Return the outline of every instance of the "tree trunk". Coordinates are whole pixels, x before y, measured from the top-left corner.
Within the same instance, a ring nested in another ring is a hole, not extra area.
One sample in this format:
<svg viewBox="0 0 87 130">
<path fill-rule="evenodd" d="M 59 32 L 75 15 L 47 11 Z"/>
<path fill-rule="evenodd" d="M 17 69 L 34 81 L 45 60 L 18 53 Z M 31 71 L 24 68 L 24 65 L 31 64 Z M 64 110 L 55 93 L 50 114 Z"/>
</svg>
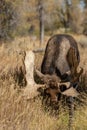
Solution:
<svg viewBox="0 0 87 130">
<path fill-rule="evenodd" d="M 31 99 L 37 96 L 39 93 L 37 90 L 38 88 L 46 86 L 41 84 L 36 84 L 34 80 L 34 64 L 35 56 L 33 52 L 31 51 L 27 51 L 26 54 L 24 63 L 25 65 L 26 75 L 25 75 L 27 83 L 27 85 L 24 90 L 23 97 L 24 95 L 27 99 Z"/>
<path fill-rule="evenodd" d="M 39 7 L 39 20 L 40 32 L 40 44 L 44 43 L 44 10 L 42 0 L 40 0 Z"/>
</svg>

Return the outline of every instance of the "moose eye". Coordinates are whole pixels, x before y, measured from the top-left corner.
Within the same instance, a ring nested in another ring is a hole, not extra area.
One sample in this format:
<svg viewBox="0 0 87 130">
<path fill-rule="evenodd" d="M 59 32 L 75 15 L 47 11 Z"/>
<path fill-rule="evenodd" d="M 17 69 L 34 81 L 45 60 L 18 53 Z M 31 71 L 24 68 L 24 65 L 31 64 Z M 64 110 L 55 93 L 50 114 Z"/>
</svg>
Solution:
<svg viewBox="0 0 87 130">
<path fill-rule="evenodd" d="M 60 91 L 62 92 L 66 90 L 68 88 L 64 85 L 60 85 Z"/>
</svg>

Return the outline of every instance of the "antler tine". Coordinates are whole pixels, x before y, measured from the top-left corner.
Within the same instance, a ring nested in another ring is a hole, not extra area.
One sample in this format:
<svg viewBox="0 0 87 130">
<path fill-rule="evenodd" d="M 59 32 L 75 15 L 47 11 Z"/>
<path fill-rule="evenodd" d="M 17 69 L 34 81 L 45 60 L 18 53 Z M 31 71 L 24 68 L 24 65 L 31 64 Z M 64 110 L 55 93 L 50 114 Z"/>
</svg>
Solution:
<svg viewBox="0 0 87 130">
<path fill-rule="evenodd" d="M 46 74 L 42 74 L 39 70 L 35 69 L 36 74 L 39 76 L 42 81 L 46 84 L 54 83 L 54 81 L 56 85 L 58 81 L 59 82 L 62 80 L 60 78 L 53 74 L 53 75 Z"/>
<path fill-rule="evenodd" d="M 35 69 L 35 73 L 41 78 L 45 77 L 44 76 L 44 74 L 42 74 L 39 70 Z"/>
</svg>

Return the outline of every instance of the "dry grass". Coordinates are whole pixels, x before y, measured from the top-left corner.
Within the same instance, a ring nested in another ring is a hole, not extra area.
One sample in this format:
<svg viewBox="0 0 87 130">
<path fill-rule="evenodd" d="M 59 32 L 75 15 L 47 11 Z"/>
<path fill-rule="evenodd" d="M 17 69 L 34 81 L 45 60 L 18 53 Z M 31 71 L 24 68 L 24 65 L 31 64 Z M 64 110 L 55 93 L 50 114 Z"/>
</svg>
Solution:
<svg viewBox="0 0 87 130">
<path fill-rule="evenodd" d="M 0 49 L 0 60 L 1 58 L 0 67 L 0 76 L 2 79 L 6 79 L 7 77 L 7 80 L 10 76 L 14 77 L 15 81 L 17 78 L 17 82 L 20 83 L 22 80 L 24 83 L 24 78 L 23 78 L 25 74 L 25 67 L 24 62 L 25 56 L 25 52 L 21 51 L 16 51 L 8 49 L 10 48 L 5 48 L 5 47 L 3 44 Z M 18 77 L 22 76 L 21 77 L 21 78 Z"/>
<path fill-rule="evenodd" d="M 0 99 L 0 130 L 25 130 L 23 129 L 30 130 L 51 130 L 61 128 L 59 127 L 65 128 L 65 126 L 66 125 L 67 127 L 67 124 L 64 125 L 64 126 L 61 126 L 62 122 L 66 123 L 65 119 L 59 118 L 59 121 L 56 116 L 56 118 L 49 115 L 49 112 L 46 113 L 45 110 L 44 110 L 40 99 L 32 100 L 30 101 L 26 100 L 22 97 L 20 92 L 13 88 L 16 86 L 13 83 L 12 79 L 10 79 L 9 82 L 5 81 L 4 82 L 0 80 L 1 87 L 0 88 L 0 94 L 1 92 Z M 64 116 L 63 114 L 62 116 Z M 17 89 L 17 86 L 16 87 Z"/>
<path fill-rule="evenodd" d="M 33 100 L 25 100 L 18 88 L 20 87 L 14 82 L 14 81 L 12 77 L 8 78 L 10 79 L 4 79 L 0 78 L 0 130 L 44 130 L 68 130 L 68 109 L 66 105 L 65 106 L 61 104 L 60 107 L 60 114 L 58 115 L 57 113 L 55 114 L 56 111 L 50 109 L 45 109 L 45 106 L 43 105 L 42 104 L 40 96 Z M 81 55 L 81 62 L 80 67 L 81 65 L 84 69 L 84 73 L 81 79 L 80 88 L 79 90 L 81 94 L 79 100 L 78 98 L 75 102 L 75 115 L 73 127 L 74 130 L 87 130 L 87 98 L 86 100 L 87 93 L 87 89 L 86 91 L 87 85 L 87 55 L 86 57 L 87 52 L 87 48 L 82 48 L 79 44 L 79 48 Z M 3 60 L 3 64 L 7 66 L 7 61 L 8 59 L 9 60 L 9 64 L 10 66 L 10 62 L 9 57 L 7 60 L 7 55 L 9 49 L 11 52 L 15 52 L 15 50 L 24 50 L 28 49 L 29 50 L 34 49 L 39 47 L 39 42 L 34 41 L 36 45 L 33 48 L 32 41 L 30 44 L 28 36 L 27 38 L 18 39 L 14 39 L 16 40 L 12 42 L 12 46 L 11 43 L 4 47 L 2 45 L 0 48 L 0 58 L 1 60 L 0 65 Z M 39 54 L 36 54 L 36 58 L 35 65 L 37 68 L 40 68 L 41 63 L 43 55 L 43 53 Z M 77 36 L 77 41 L 79 41 L 79 39 Z M 12 62 L 15 63 L 15 61 Z M 5 69 L 8 70 L 8 69 L 9 68 Z M 5 72 L 4 70 L 5 74 L 7 71 Z M 48 37 L 46 40 L 47 41 Z M 83 38 L 82 41 L 84 40 Z M 15 48 L 14 46 L 15 44 Z"/>
</svg>

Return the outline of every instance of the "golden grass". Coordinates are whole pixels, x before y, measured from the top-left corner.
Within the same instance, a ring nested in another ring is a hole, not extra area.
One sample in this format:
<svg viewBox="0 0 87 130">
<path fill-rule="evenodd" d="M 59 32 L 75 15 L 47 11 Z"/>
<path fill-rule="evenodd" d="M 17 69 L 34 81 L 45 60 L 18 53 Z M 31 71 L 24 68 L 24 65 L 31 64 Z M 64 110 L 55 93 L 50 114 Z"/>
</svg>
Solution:
<svg viewBox="0 0 87 130">
<path fill-rule="evenodd" d="M 59 116 L 58 114 L 55 115 L 53 111 L 50 108 L 49 111 L 45 110 L 44 106 L 42 105 L 41 100 L 42 99 L 38 98 L 34 100 L 26 100 L 22 97 L 21 92 L 16 89 L 17 88 L 18 88 L 14 83 L 12 79 L 10 79 L 9 82 L 6 80 L 3 82 L 4 81 L 0 80 L 1 87 L 0 85 L 0 94 L 1 92 L 0 99 L 0 130 L 25 130 L 23 129 L 30 130 L 68 130 L 68 110 L 66 106 L 63 108 L 61 108 L 65 106 L 60 106 L 60 112 Z M 75 130 L 86 130 L 87 126 L 87 122 L 86 124 L 87 118 L 87 106 L 86 108 L 87 103 L 85 100 L 86 105 L 81 106 L 81 105 L 76 103 L 76 107 L 75 114 L 74 124 L 73 126 Z M 65 109 L 65 107 L 66 108 L 66 112 Z"/>
<path fill-rule="evenodd" d="M 3 84 L 1 80 L 0 81 L 1 85 L 0 90 L 1 94 L 0 97 L 0 130 L 5 130 L 3 129 L 10 130 L 14 130 L 12 129 L 19 130 L 25 130 L 23 129 L 30 130 L 50 130 L 57 129 L 57 121 L 58 123 L 57 118 L 53 117 L 50 116 L 48 112 L 47 114 L 44 110 L 40 99 L 34 100 L 36 101 L 31 100 L 31 101 L 24 100 L 20 93 L 15 89 L 14 91 L 13 87 L 15 87 L 13 83 L 12 79 L 10 79 L 10 83 L 6 81 L 5 80 Z M 61 120 L 59 120 L 59 124 L 60 124 Z M 54 125 L 55 122 L 55 127 Z M 59 127 L 60 125 L 58 126 Z"/>
<path fill-rule="evenodd" d="M 50 109 L 45 109 L 45 106 L 43 105 L 40 97 L 35 98 L 37 99 L 31 100 L 25 100 L 21 93 L 23 92 L 19 91 L 19 87 L 14 81 L 12 77 L 8 78 L 10 79 L 1 79 L 0 77 L 0 130 L 68 130 L 68 109 L 66 105 L 65 106 L 61 104 L 60 107 L 60 111 L 58 115 L 56 112 L 56 111 Z M 85 91 L 87 87 L 87 55 L 86 57 L 87 52 L 87 48 L 81 48 L 80 44 L 79 47 L 81 57 L 81 61 L 80 66 L 82 66 L 84 69 L 84 73 L 81 79 L 80 88 L 79 90 L 81 94 L 79 99 L 74 102 L 76 107 L 75 106 L 75 111 L 73 129 L 76 130 L 87 130 L 87 100 L 86 95 L 87 97 L 87 91 Z M 39 47 L 39 42 L 35 40 L 35 44 L 38 44 L 33 47 L 32 42 L 30 44 L 29 39 L 29 37 L 25 37 L 27 38 L 20 38 L 14 39 L 16 40 L 12 42 L 12 46 L 11 44 L 6 45 L 5 47 L 3 46 L 0 47 L 0 58 L 4 65 L 9 66 L 5 63 L 7 63 L 7 60 L 9 60 L 9 64 L 10 66 L 10 61 L 7 57 L 8 50 L 11 50 L 9 51 L 14 52 L 16 50 L 30 50 L 35 49 Z M 41 63 L 43 55 L 43 53 L 39 54 L 34 54 L 36 55 L 35 66 L 38 68 L 40 68 Z M 42 47 L 45 47 L 43 44 Z M 16 61 L 13 61 L 14 65 L 15 64 L 14 62 Z M 78 42 L 78 38 L 77 36 L 77 40 Z M 8 69 L 7 67 L 6 71 Z M 47 41 L 48 37 L 46 40 Z M 1 61 L 0 63 L 1 65 Z"/>
<path fill-rule="evenodd" d="M 0 67 L 0 76 L 3 80 L 7 78 L 7 79 L 11 77 L 11 76 L 14 77 L 15 80 L 19 83 L 20 83 L 20 79 L 23 85 L 24 84 L 25 84 L 24 78 L 25 74 L 25 67 L 24 62 L 25 56 L 25 52 L 21 51 L 17 51 L 11 50 L 8 48 L 6 48 L 3 44 L 0 48 L 0 60 L 1 58 Z M 21 79 L 19 77 L 21 74 Z"/>
</svg>

